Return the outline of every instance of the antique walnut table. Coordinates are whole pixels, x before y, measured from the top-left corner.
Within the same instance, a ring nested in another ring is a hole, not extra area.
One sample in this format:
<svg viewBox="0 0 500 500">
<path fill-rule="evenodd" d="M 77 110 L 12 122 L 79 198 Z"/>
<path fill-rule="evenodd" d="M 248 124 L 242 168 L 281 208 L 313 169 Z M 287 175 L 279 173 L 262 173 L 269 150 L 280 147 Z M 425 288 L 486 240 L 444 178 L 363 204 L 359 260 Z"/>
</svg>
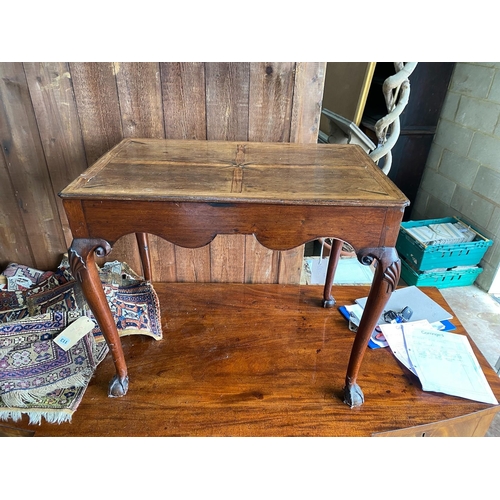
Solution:
<svg viewBox="0 0 500 500">
<path fill-rule="evenodd" d="M 109 396 L 124 396 L 128 389 L 128 373 L 117 329 L 102 288 L 94 256 L 105 257 L 120 237 L 130 233 L 136 233 L 145 279 L 152 280 L 147 235 L 154 234 L 179 246 L 194 248 L 209 244 L 217 234 L 254 234 L 261 244 L 272 250 L 287 250 L 322 237 L 334 239 L 324 290 L 323 305 L 330 308 L 335 302 L 330 292 L 343 240 L 353 245 L 360 263 L 368 265 L 375 261 L 376 269 L 365 310 L 353 343 L 344 386 L 345 403 L 356 407 L 363 403 L 363 394 L 356 380 L 369 338 L 400 276 L 400 262 L 395 247 L 400 225 L 408 200 L 359 147 L 354 145 L 271 143 L 140 139 L 125 139 L 101 158 L 60 193 L 74 239 L 69 250 L 71 268 L 110 348 L 116 371 L 109 387 Z"/>
</svg>

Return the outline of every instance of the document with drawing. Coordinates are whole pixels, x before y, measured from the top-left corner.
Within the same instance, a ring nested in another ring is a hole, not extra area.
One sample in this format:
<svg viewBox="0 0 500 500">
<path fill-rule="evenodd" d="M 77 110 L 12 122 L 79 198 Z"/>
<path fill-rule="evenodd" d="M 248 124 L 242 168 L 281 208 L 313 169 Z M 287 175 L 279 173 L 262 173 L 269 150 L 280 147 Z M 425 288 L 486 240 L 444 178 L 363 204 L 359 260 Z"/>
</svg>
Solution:
<svg viewBox="0 0 500 500">
<path fill-rule="evenodd" d="M 433 391 L 491 404 L 498 404 L 466 336 L 437 330 L 422 322 L 380 325 L 384 335 L 397 359 L 419 377 L 423 391 Z"/>
</svg>

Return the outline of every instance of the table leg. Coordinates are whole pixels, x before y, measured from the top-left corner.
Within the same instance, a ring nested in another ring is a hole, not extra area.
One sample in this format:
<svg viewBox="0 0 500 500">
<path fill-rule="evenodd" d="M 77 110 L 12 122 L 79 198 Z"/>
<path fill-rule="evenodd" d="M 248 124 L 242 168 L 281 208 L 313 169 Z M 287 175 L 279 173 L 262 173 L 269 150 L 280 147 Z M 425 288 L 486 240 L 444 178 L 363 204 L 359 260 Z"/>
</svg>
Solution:
<svg viewBox="0 0 500 500">
<path fill-rule="evenodd" d="M 385 247 L 381 248 L 368 248 L 362 249 L 357 253 L 360 263 L 370 265 L 375 258 L 377 262 L 373 281 L 353 345 L 348 366 L 344 391 L 344 402 L 352 407 L 362 405 L 364 398 L 362 391 L 357 383 L 357 377 L 366 348 L 371 335 L 392 293 L 396 288 L 400 277 L 401 263 L 394 247 Z"/>
<path fill-rule="evenodd" d="M 332 243 L 328 264 L 327 272 L 324 289 L 323 296 L 323 308 L 332 308 L 335 304 L 335 300 L 331 294 L 332 287 L 335 273 L 339 260 L 343 244 L 343 241 L 338 239 L 334 239 Z"/>
<path fill-rule="evenodd" d="M 136 233 L 136 237 L 138 245 L 141 260 L 143 271 L 144 279 L 147 281 L 152 281 L 152 275 L 149 248 L 148 233 Z"/>
<path fill-rule="evenodd" d="M 128 374 L 120 339 L 117 330 L 115 321 L 105 296 L 95 260 L 95 255 L 102 258 L 110 253 L 112 247 L 104 240 L 79 238 L 74 240 L 69 250 L 69 261 L 73 275 L 80 283 L 86 300 L 96 319 L 110 349 L 116 370 L 116 374 L 109 384 L 108 393 L 109 397 L 117 397 L 124 396 L 128 389 Z"/>
</svg>

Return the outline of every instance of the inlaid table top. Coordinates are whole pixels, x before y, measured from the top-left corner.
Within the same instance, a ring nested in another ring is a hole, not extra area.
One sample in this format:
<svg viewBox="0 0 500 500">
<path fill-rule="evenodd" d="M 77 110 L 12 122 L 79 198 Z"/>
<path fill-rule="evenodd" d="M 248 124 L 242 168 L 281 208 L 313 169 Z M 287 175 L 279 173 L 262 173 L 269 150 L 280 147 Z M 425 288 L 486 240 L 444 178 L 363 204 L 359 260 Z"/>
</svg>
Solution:
<svg viewBox="0 0 500 500">
<path fill-rule="evenodd" d="M 247 202 L 255 203 L 360 206 L 407 206 L 408 200 L 359 147 L 350 145 L 332 145 L 277 143 L 136 139 L 125 139 L 60 193 L 62 198 L 97 199 L 186 201 Z"/>
</svg>

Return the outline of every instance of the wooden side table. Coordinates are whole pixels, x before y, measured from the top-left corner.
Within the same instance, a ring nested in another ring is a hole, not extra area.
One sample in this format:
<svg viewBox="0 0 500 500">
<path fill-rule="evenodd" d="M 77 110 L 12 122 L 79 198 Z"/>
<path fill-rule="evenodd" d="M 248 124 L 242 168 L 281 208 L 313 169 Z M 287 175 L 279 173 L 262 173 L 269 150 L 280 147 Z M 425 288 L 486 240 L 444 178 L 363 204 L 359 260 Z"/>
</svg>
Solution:
<svg viewBox="0 0 500 500">
<path fill-rule="evenodd" d="M 363 317 L 353 344 L 345 382 L 345 403 L 356 407 L 363 403 L 363 394 L 356 380 L 370 335 L 399 279 L 400 263 L 395 246 L 407 199 L 357 145 L 269 143 L 138 139 L 125 139 L 88 169 L 60 193 L 74 238 L 69 253 L 70 264 L 110 348 L 117 371 L 109 386 L 109 396 L 124 396 L 128 388 L 128 374 L 119 336 L 104 294 L 95 264 L 95 256 L 106 256 L 120 237 L 131 232 L 137 235 L 145 279 L 152 280 L 147 234 L 154 234 L 180 246 L 194 248 L 206 245 L 218 234 L 254 234 L 261 244 L 273 250 L 287 250 L 321 237 L 334 238 L 322 305 L 332 307 L 331 286 L 342 243 L 346 241 L 355 248 L 359 262 L 368 265 L 376 261 L 376 270 Z"/>
</svg>

